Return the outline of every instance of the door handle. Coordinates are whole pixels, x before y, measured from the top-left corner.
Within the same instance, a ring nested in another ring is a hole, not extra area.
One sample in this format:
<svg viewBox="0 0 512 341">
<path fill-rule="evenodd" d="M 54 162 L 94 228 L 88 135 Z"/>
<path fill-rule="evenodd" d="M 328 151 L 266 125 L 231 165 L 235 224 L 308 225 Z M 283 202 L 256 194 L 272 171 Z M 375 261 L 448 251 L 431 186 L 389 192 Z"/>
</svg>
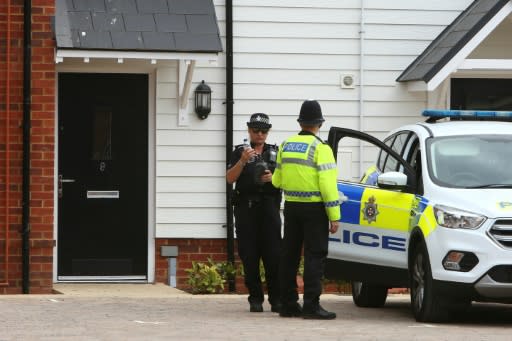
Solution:
<svg viewBox="0 0 512 341">
<path fill-rule="evenodd" d="M 62 198 L 63 196 L 63 183 L 73 183 L 77 180 L 73 179 L 64 179 L 62 175 L 59 175 L 58 178 L 58 198 Z"/>
</svg>

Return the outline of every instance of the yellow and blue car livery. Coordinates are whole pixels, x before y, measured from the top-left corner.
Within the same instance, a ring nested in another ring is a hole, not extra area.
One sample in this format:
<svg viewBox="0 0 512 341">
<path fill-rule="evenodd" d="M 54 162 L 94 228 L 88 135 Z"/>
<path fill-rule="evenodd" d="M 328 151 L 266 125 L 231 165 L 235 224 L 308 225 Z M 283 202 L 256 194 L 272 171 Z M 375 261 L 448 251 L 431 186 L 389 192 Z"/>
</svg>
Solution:
<svg viewBox="0 0 512 341">
<path fill-rule="evenodd" d="M 406 254 L 408 237 L 411 230 L 415 227 L 420 227 L 427 236 L 435 227 L 435 223 L 432 218 L 424 214 L 429 202 L 423 197 L 412 194 L 392 191 L 381 190 L 377 188 L 355 184 L 339 182 L 338 186 L 339 194 L 345 198 L 341 206 L 341 227 L 338 232 L 330 237 L 331 246 L 330 255 L 336 258 L 338 250 L 342 253 L 345 259 L 350 261 L 376 264 L 407 269 L 407 259 Z M 337 243 L 341 245 L 339 249 L 333 244 Z M 431 208 L 427 212 L 432 212 Z M 414 210 L 414 215 L 410 214 Z"/>
</svg>

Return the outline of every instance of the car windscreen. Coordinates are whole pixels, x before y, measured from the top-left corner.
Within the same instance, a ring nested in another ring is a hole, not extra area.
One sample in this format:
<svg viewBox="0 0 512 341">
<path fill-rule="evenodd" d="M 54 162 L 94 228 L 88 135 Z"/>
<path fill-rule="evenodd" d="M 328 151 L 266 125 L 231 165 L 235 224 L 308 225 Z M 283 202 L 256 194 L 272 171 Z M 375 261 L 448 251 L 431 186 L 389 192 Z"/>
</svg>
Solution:
<svg viewBox="0 0 512 341">
<path fill-rule="evenodd" d="M 512 135 L 471 135 L 469 136 L 456 136 L 432 138 L 427 141 L 427 153 L 429 173 L 432 180 L 440 186 L 462 188 L 512 188 L 512 173 L 509 168 L 512 163 Z"/>
</svg>

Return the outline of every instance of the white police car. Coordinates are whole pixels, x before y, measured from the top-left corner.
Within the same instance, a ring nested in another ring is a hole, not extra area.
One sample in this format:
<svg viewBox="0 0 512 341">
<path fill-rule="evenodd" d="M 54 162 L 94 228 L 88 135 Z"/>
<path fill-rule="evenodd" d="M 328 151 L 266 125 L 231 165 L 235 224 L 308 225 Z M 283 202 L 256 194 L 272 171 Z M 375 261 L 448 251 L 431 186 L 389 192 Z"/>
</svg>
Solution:
<svg viewBox="0 0 512 341">
<path fill-rule="evenodd" d="M 417 321 L 439 321 L 448 318 L 454 311 L 468 307 L 472 301 L 484 301 L 512 303 L 512 122 L 496 122 L 500 120 L 512 120 L 512 112 L 437 111 L 428 109 L 422 114 L 430 117 L 427 121 L 402 127 L 391 132 L 383 142 L 365 133 L 344 128 L 332 127 L 329 133 L 329 142 L 336 156 L 340 139 L 347 137 L 361 139 L 378 147 L 379 151 L 375 166 L 367 172 L 360 183 L 338 181 L 341 198 L 341 226 L 337 234 L 331 235 L 325 273 L 327 278 L 351 280 L 353 285 L 353 299 L 356 305 L 363 307 L 379 307 L 385 303 L 388 287 L 410 287 L 412 311 Z"/>
</svg>

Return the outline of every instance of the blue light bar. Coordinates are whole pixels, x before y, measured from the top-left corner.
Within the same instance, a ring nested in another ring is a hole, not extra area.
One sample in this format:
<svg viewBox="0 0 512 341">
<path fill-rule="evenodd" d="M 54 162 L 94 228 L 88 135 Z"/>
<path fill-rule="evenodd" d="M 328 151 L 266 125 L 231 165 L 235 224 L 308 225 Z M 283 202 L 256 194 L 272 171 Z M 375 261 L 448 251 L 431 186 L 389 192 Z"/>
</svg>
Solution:
<svg viewBox="0 0 512 341">
<path fill-rule="evenodd" d="M 512 111 L 494 111 L 460 110 L 437 110 L 427 109 L 422 112 L 423 116 L 435 118 L 446 118 L 444 117 L 453 118 L 483 118 L 481 119 L 490 118 L 512 118 Z"/>
</svg>

